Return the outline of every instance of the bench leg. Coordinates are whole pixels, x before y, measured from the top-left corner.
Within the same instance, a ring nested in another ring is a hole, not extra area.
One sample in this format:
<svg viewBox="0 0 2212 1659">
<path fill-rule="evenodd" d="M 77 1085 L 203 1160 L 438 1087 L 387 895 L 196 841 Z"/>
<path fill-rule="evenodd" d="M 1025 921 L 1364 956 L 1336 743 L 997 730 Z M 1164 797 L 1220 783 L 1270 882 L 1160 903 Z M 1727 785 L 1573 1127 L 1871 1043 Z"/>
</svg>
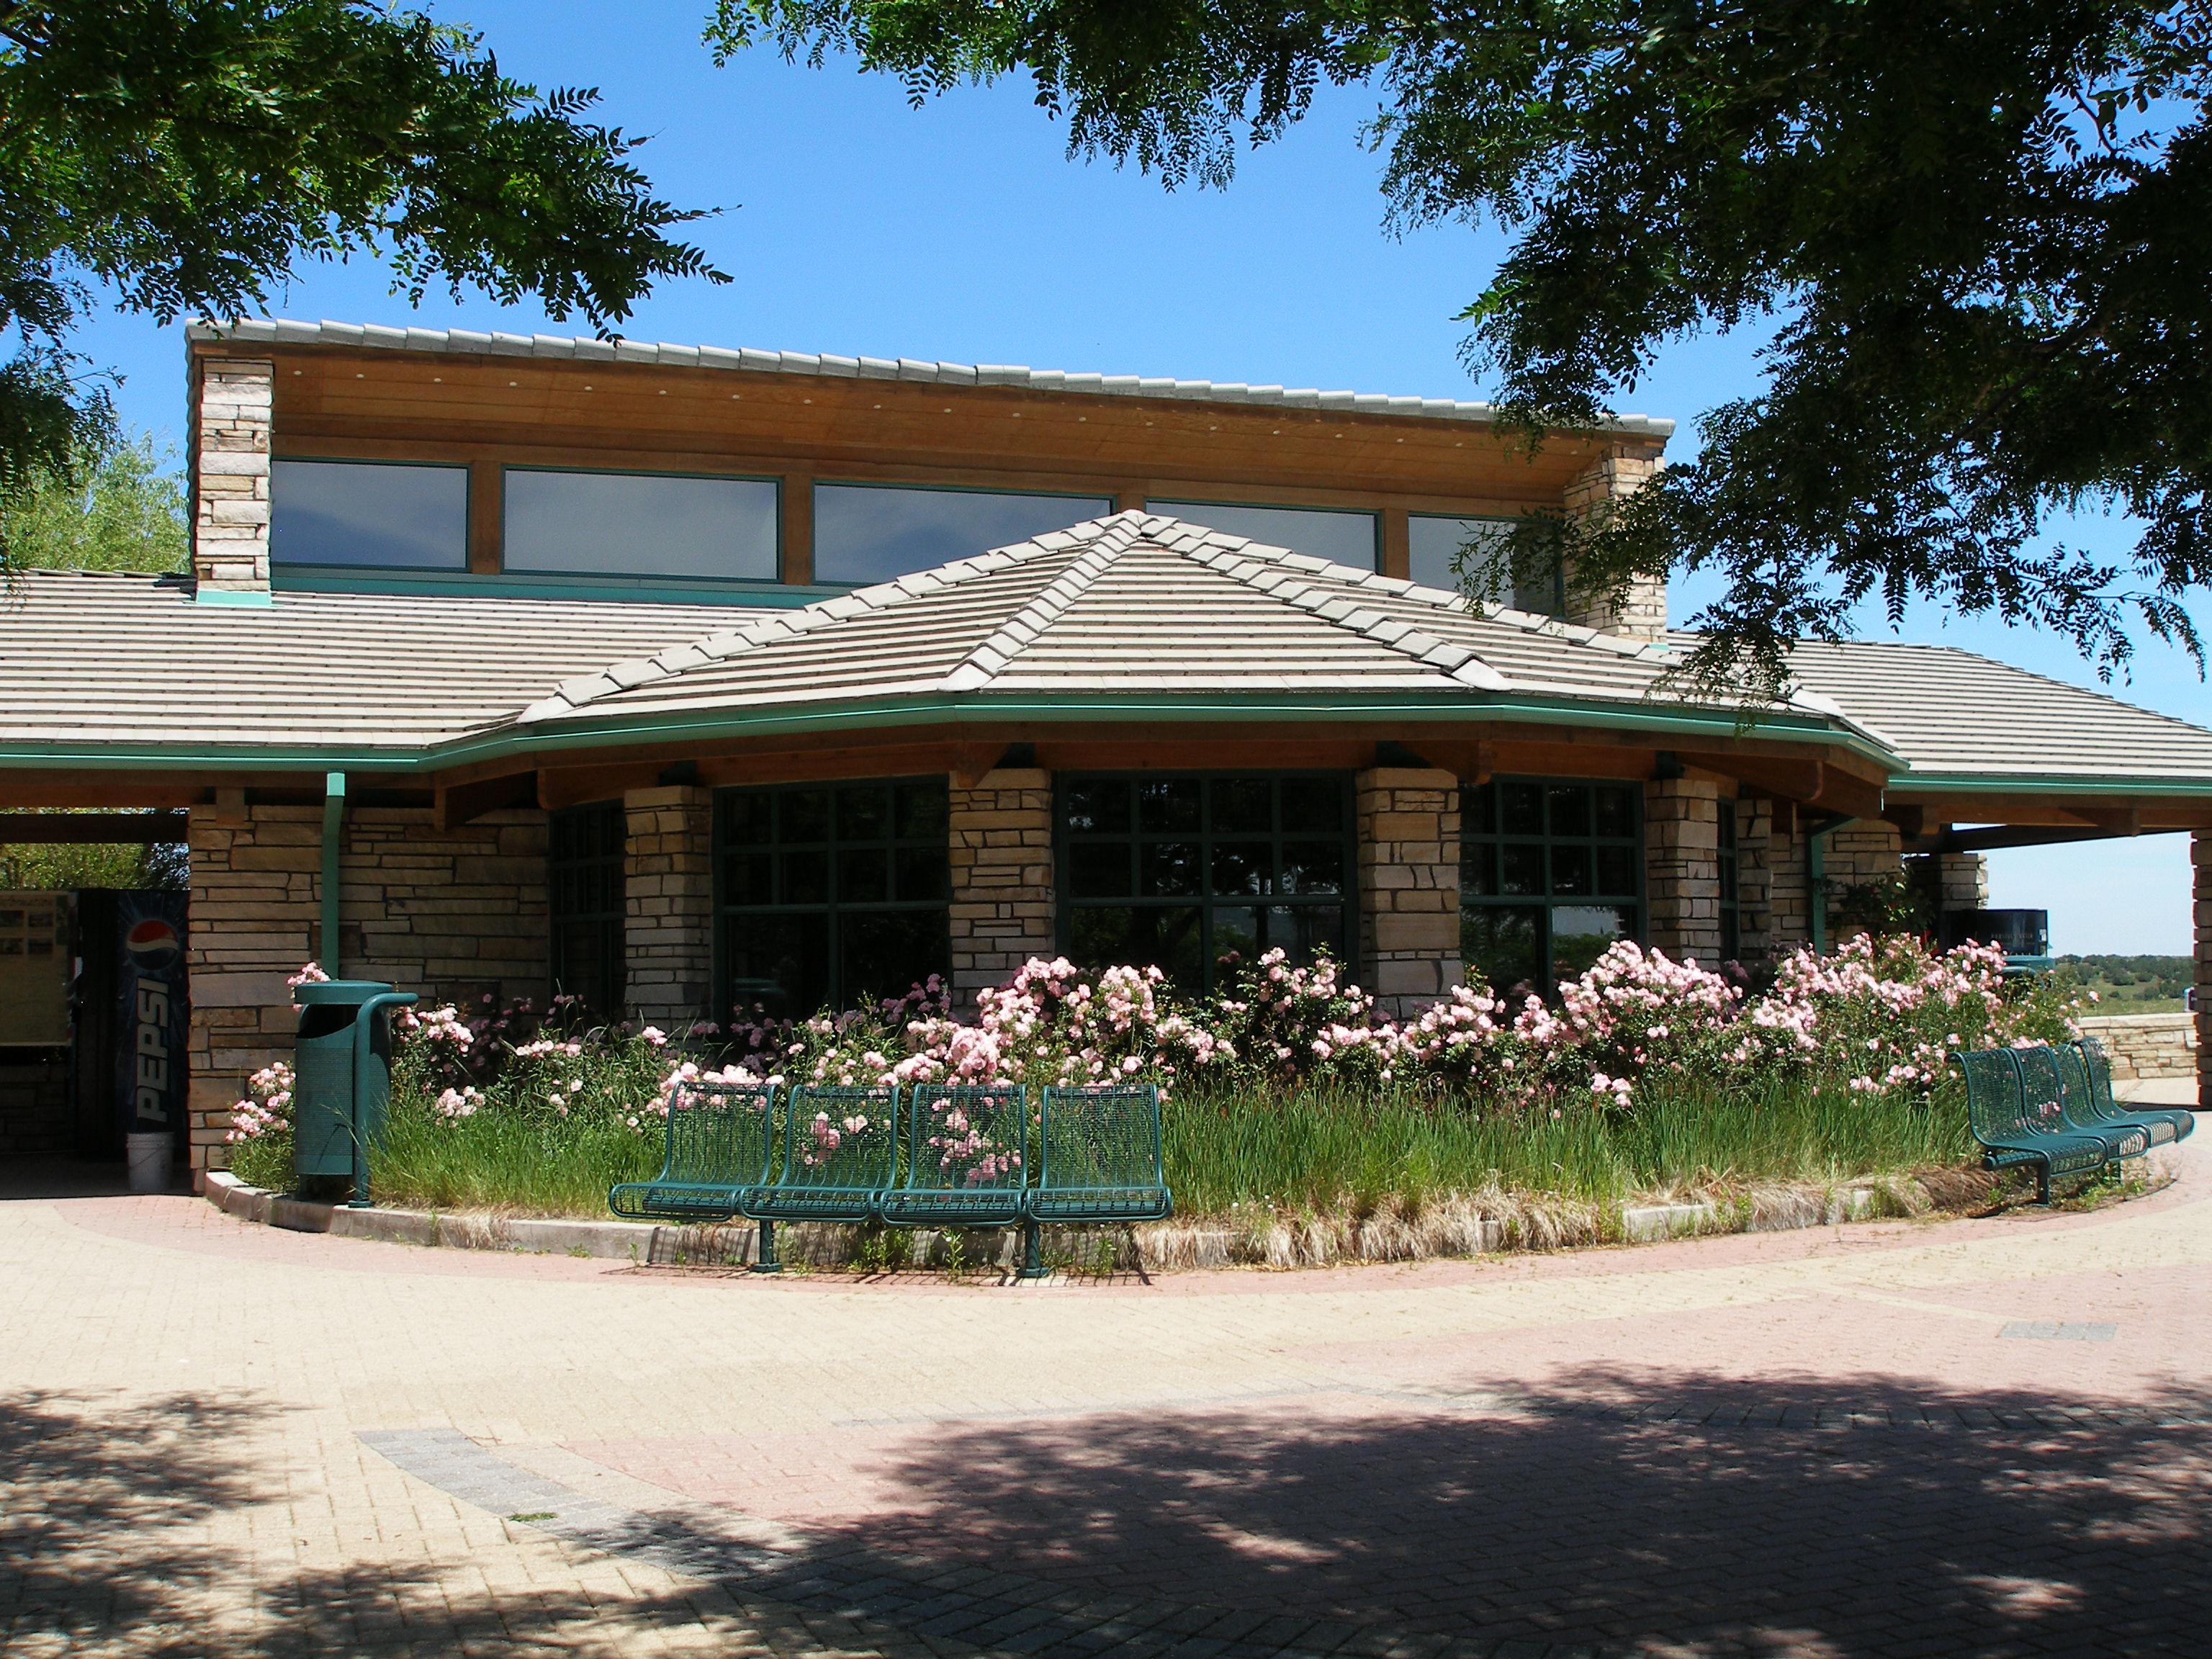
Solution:
<svg viewBox="0 0 2212 1659">
<path fill-rule="evenodd" d="M 1024 1222 L 1024 1261 L 1018 1272 L 1018 1278 L 1024 1279 L 1042 1279 L 1047 1276 L 1047 1270 L 1041 1260 L 1041 1226 L 1033 1219 Z"/>
<path fill-rule="evenodd" d="M 755 1262 L 748 1267 L 748 1272 L 755 1273 L 777 1273 L 782 1272 L 782 1265 L 777 1254 L 774 1220 L 762 1219 L 758 1224 L 758 1246 Z"/>
<path fill-rule="evenodd" d="M 2035 1166 L 2037 1177 L 2037 1203 L 2046 1206 L 2050 1204 L 2051 1194 L 2051 1179 L 2050 1165 L 2047 1161 Z"/>
</svg>

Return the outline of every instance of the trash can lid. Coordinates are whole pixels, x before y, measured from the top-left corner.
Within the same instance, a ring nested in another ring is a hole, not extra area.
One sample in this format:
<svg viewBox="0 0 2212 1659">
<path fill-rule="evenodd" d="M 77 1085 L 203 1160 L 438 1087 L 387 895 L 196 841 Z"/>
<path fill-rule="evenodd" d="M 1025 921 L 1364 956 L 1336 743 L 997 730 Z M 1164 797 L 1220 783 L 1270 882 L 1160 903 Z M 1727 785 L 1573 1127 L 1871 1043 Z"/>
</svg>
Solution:
<svg viewBox="0 0 2212 1659">
<path fill-rule="evenodd" d="M 394 988 L 390 982 L 344 980 L 330 980 L 317 981 L 304 981 L 294 988 L 295 1006 L 359 1006 L 379 995 L 392 992 Z"/>
</svg>

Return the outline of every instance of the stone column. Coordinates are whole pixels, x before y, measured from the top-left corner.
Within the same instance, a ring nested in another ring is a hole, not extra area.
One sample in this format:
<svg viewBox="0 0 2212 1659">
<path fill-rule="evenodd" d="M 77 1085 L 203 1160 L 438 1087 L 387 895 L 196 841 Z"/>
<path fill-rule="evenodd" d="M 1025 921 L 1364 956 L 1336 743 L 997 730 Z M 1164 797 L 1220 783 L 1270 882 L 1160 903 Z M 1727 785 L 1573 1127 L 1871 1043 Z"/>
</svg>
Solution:
<svg viewBox="0 0 2212 1659">
<path fill-rule="evenodd" d="M 273 362 L 209 357 L 200 359 L 198 405 L 194 412 L 191 489 L 193 506 L 193 567 L 198 599 L 213 603 L 267 603 L 270 594 L 269 539 Z"/>
<path fill-rule="evenodd" d="M 949 795 L 950 926 L 952 981 L 957 1003 L 972 1006 L 977 991 L 1003 984 L 1031 957 L 1053 957 L 1059 953 L 1053 856 L 1052 781 L 1050 772 L 1034 769 L 999 769 L 988 773 L 971 788 L 951 787 Z"/>
<path fill-rule="evenodd" d="M 2212 830 L 2200 830 L 2192 832 L 2193 906 L 2195 971 L 2194 991 L 2199 1109 L 2212 1109 Z"/>
<path fill-rule="evenodd" d="M 1591 461 L 1567 486 L 1563 504 L 1569 516 L 1588 521 L 1601 520 L 1612 501 L 1633 493 L 1658 472 L 1661 459 L 1656 447 L 1615 445 Z M 1604 599 L 1577 598 L 1572 571 L 1568 572 L 1568 621 L 1614 635 L 1656 640 L 1664 635 L 1668 626 L 1666 592 L 1663 580 L 1637 578 L 1619 606 Z"/>
<path fill-rule="evenodd" d="M 1719 812 L 1735 810 L 1734 800 L 1723 799 L 1722 786 L 1713 780 L 1686 777 L 1655 780 L 1644 785 L 1646 866 L 1647 944 L 1676 960 L 1692 958 L 1702 967 L 1717 967 L 1720 959 Z"/>
<path fill-rule="evenodd" d="M 1461 981 L 1459 896 L 1461 809 L 1458 779 L 1442 769 L 1390 768 L 1362 771 L 1355 780 L 1355 830 L 1360 939 L 1356 968 L 1361 981 L 1393 1019 L 1416 1015 Z"/>
<path fill-rule="evenodd" d="M 727 1015 L 712 1009 L 711 791 L 696 786 L 672 786 L 629 791 L 623 796 L 626 821 L 625 879 L 626 891 L 625 958 L 626 1000 L 636 1018 L 678 1036 L 696 1020 Z"/>
<path fill-rule="evenodd" d="M 1944 911 L 1986 909 L 1989 905 L 1990 884 L 1986 857 L 1978 853 L 1938 854 L 1939 908 Z"/>
</svg>

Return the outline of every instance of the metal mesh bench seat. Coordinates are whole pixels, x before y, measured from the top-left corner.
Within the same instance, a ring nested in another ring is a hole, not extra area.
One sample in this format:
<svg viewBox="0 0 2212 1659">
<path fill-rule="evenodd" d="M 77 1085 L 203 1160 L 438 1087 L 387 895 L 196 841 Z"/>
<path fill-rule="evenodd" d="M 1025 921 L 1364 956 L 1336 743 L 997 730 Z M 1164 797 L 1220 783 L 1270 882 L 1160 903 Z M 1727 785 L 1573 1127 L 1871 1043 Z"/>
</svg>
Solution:
<svg viewBox="0 0 2212 1659">
<path fill-rule="evenodd" d="M 2021 1073 L 2023 1097 L 2032 1114 L 2045 1117 L 2055 1108 L 2060 1130 L 2094 1139 L 2103 1146 L 2107 1160 L 2116 1161 L 2142 1155 L 2152 1145 L 2148 1133 L 2142 1125 L 2117 1118 L 2099 1121 L 2090 1117 L 2085 1073 L 2079 1066 L 2079 1056 L 2067 1044 L 2007 1050 Z"/>
<path fill-rule="evenodd" d="M 2116 1102 L 2112 1090 L 2110 1062 L 2097 1038 L 2087 1037 L 2070 1046 L 2075 1050 L 2086 1072 L 2090 1114 L 2104 1121 L 2124 1121 L 2141 1123 L 2149 1133 L 2152 1145 L 2167 1144 L 2191 1135 L 2196 1126 L 2196 1114 L 2186 1109 L 2160 1108 Z"/>
<path fill-rule="evenodd" d="M 1173 1212 L 1171 1196 L 1164 1180 L 1158 1091 L 1152 1085 L 1044 1088 L 1041 1114 L 1037 1181 L 1026 1194 L 1024 1277 L 1042 1277 L 1038 1233 L 1042 1223 L 1114 1223 L 1164 1219 Z"/>
<path fill-rule="evenodd" d="M 1949 1060 L 1960 1070 L 1967 1088 L 1971 1133 L 1984 1150 L 1983 1167 L 1993 1170 L 2018 1166 L 2033 1167 L 2037 1174 L 2039 1201 L 2049 1202 L 2051 1181 L 2055 1176 L 2089 1172 L 2109 1161 L 2102 1141 L 2068 1131 L 2057 1102 L 2054 1098 L 2047 1110 L 2030 1108 L 2011 1049 L 1954 1052 Z"/>
<path fill-rule="evenodd" d="M 1026 1085 L 921 1085 L 912 1088 L 903 1115 L 905 1182 L 881 1193 L 878 1212 L 884 1222 L 892 1225 L 1008 1226 L 1022 1220 L 1030 1161 L 1029 1096 Z"/>
<path fill-rule="evenodd" d="M 608 1193 L 610 1210 L 623 1218 L 686 1222 L 726 1220 L 740 1212 L 740 1194 L 767 1182 L 775 1092 L 771 1086 L 711 1085 L 696 1092 L 679 1091 L 670 1102 L 663 1171 L 651 1182 L 617 1184 Z"/>
</svg>

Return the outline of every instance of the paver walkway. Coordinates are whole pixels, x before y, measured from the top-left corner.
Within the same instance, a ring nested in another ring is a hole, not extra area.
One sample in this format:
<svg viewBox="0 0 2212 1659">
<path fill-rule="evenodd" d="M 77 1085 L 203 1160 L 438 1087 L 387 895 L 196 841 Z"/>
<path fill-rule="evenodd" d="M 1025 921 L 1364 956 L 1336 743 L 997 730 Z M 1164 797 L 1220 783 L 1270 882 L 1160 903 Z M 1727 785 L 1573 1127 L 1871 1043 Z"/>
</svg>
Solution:
<svg viewBox="0 0 2212 1659">
<path fill-rule="evenodd" d="M 2167 1191 L 2100 1212 L 1869 1225 L 1543 1257 L 1279 1275 L 1243 1272 L 1023 1291 L 825 1277 L 768 1281 L 290 1235 L 238 1222 L 194 1200 L 51 1196 L 0 1201 L 0 1654 L 1042 1653 L 1241 1659 L 1302 1654 L 1783 1653 L 1832 1656 L 2199 1653 L 2212 1641 L 2212 1158 L 2191 1144 Z"/>
</svg>

